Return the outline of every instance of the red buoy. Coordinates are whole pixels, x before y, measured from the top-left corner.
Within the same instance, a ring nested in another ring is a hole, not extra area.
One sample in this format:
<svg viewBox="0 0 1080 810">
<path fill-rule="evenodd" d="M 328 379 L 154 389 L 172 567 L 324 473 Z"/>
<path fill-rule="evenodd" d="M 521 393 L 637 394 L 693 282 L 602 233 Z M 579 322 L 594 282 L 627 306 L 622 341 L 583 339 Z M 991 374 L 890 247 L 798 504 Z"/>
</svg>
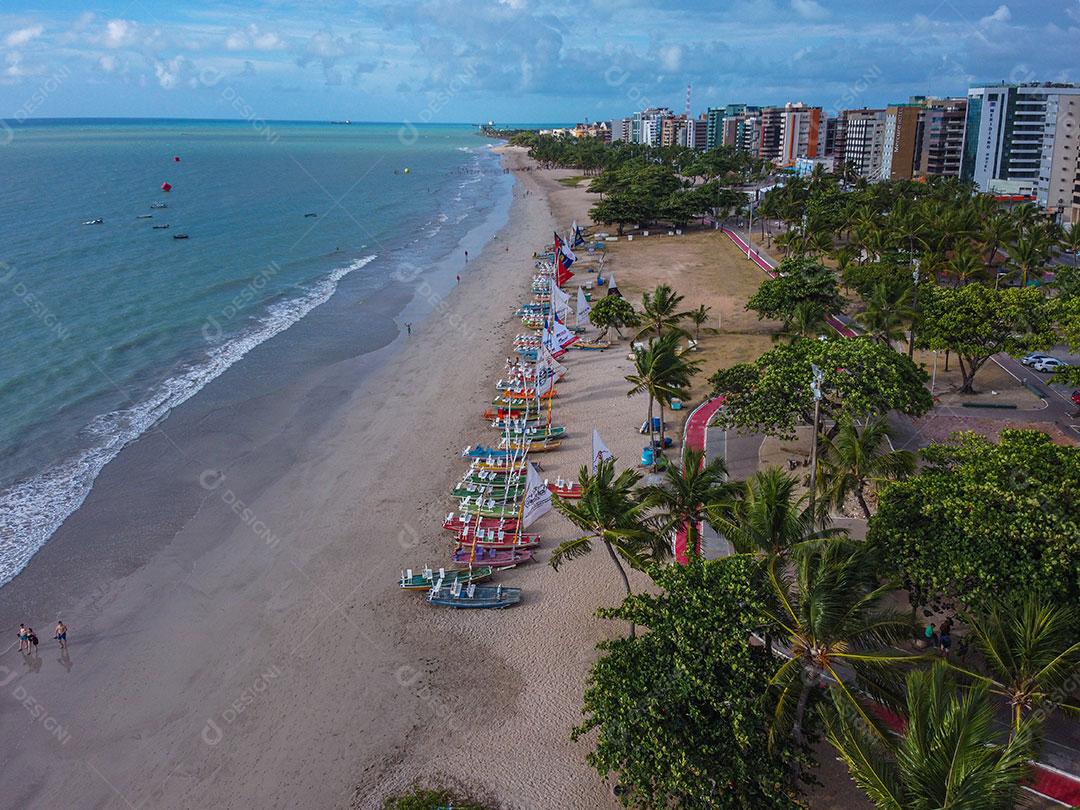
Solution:
<svg viewBox="0 0 1080 810">
<path fill-rule="evenodd" d="M 173 162 L 180 162 L 181 160 L 182 159 L 178 156 L 174 156 L 173 160 L 175 161 Z"/>
<path fill-rule="evenodd" d="M 171 185 L 171 184 L 167 182 L 163 182 L 161 186 L 162 191 L 167 192 L 171 191 L 172 186 Z"/>
</svg>

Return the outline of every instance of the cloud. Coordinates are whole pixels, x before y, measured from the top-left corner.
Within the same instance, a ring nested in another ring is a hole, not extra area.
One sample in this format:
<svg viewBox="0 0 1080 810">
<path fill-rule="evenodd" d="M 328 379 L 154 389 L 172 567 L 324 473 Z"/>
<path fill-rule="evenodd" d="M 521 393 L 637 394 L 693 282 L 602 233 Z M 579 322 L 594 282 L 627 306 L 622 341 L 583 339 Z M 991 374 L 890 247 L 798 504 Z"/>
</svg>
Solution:
<svg viewBox="0 0 1080 810">
<path fill-rule="evenodd" d="M 103 44 L 110 48 L 122 48 L 135 43 L 137 32 L 137 24 L 131 21 L 120 19 L 107 20 L 103 37 Z"/>
<path fill-rule="evenodd" d="M 233 31 L 227 35 L 224 43 L 226 50 L 235 51 L 255 50 L 262 51 L 273 51 L 283 47 L 284 43 L 276 33 L 262 30 L 254 24 L 250 24 L 247 28 Z"/>
<path fill-rule="evenodd" d="M 183 56 L 178 56 L 171 59 L 162 61 L 154 61 L 154 71 L 159 85 L 162 89 L 170 90 L 182 84 L 193 86 L 198 83 L 194 62 Z"/>
<path fill-rule="evenodd" d="M 682 61 L 682 49 L 679 45 L 662 46 L 658 52 L 661 65 L 665 71 L 674 72 L 680 69 Z"/>
<path fill-rule="evenodd" d="M 1007 5 L 1002 4 L 991 14 L 980 19 L 979 24 L 982 26 L 987 26 L 996 23 L 1004 23 L 1009 22 L 1012 18 L 1011 11 Z"/>
<path fill-rule="evenodd" d="M 820 5 L 816 0 L 791 0 L 791 7 L 793 11 L 801 17 L 808 20 L 818 20 L 823 19 L 828 16 L 827 10 Z"/>
<path fill-rule="evenodd" d="M 13 48 L 22 46 L 41 36 L 45 29 L 41 24 L 15 30 L 5 36 L 4 43 L 7 47 Z"/>
</svg>

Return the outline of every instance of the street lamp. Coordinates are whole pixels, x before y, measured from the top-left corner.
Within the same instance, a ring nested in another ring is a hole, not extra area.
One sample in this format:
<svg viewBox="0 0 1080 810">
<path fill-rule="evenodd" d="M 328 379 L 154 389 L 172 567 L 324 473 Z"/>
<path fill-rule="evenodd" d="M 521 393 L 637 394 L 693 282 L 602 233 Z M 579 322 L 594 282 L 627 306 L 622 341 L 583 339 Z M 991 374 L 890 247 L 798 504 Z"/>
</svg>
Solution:
<svg viewBox="0 0 1080 810">
<path fill-rule="evenodd" d="M 918 312 L 918 288 L 920 280 L 920 262 L 918 258 L 913 259 L 914 268 L 911 274 L 913 279 L 914 289 L 912 304 L 913 315 L 911 324 L 908 354 L 909 359 L 913 359 L 913 355 L 915 336 L 915 322 Z"/>
<path fill-rule="evenodd" d="M 814 363 L 811 363 L 812 379 L 810 387 L 814 400 L 814 410 L 811 455 L 810 490 L 810 504 L 812 517 L 816 524 L 816 511 L 815 502 L 816 498 L 817 456 L 817 451 L 820 411 L 820 404 L 822 397 L 822 387 L 824 380 L 824 371 Z"/>
</svg>

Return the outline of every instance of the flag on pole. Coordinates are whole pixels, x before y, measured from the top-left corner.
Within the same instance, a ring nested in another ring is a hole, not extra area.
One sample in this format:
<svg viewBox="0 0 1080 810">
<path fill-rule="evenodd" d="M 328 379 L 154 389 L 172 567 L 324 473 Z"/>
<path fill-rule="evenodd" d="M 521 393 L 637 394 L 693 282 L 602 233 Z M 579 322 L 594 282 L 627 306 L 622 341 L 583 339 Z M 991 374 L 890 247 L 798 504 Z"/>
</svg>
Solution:
<svg viewBox="0 0 1080 810">
<path fill-rule="evenodd" d="M 553 326 L 553 336 L 556 343 L 564 350 L 573 343 L 579 340 L 579 336 L 572 334 L 555 312 Z"/>
<path fill-rule="evenodd" d="M 524 528 L 528 528 L 535 520 L 548 512 L 552 507 L 552 493 L 540 477 L 533 464 L 529 462 L 526 479 L 526 491 L 523 506 L 521 523 Z"/>
<path fill-rule="evenodd" d="M 556 252 L 555 256 L 556 274 L 555 279 L 556 285 L 560 287 L 575 275 L 569 269 L 566 259 L 561 250 Z"/>
<path fill-rule="evenodd" d="M 554 333 L 548 328 L 546 318 L 542 332 L 541 347 L 549 352 L 553 357 L 558 356 L 564 353 L 563 349 L 556 339 Z"/>
<path fill-rule="evenodd" d="M 612 459 L 613 455 L 601 438 L 597 430 L 594 429 L 592 437 L 592 471 L 594 474 L 600 461 Z"/>
<path fill-rule="evenodd" d="M 579 287 L 577 298 L 577 310 L 576 315 L 577 321 L 577 325 L 580 326 L 584 323 L 591 323 L 589 320 L 589 314 L 591 311 L 591 304 L 586 298 L 583 288 Z"/>
<path fill-rule="evenodd" d="M 566 267 L 569 268 L 576 260 L 576 256 L 571 249 L 571 248 L 564 243 L 561 247 L 561 252 L 566 261 Z"/>
</svg>

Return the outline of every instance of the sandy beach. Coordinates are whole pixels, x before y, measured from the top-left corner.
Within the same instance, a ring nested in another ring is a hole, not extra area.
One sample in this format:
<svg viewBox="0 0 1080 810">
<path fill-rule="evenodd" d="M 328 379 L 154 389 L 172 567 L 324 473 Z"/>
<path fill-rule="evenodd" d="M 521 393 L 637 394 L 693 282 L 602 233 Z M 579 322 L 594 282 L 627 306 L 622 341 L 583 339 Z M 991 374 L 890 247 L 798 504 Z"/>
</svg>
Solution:
<svg viewBox="0 0 1080 810">
<path fill-rule="evenodd" d="M 524 589 L 523 605 L 501 612 L 437 611 L 395 586 L 401 568 L 444 563 L 452 546 L 439 524 L 452 505 L 447 493 L 464 468 L 460 448 L 493 437 L 480 415 L 521 324 L 512 311 L 527 295 L 533 252 L 574 219 L 585 223 L 591 195 L 556 182 L 565 172 L 527 171 L 524 150 L 504 149 L 504 161 L 517 177 L 508 224 L 461 271 L 405 283 L 362 305 L 357 322 L 376 332 L 384 348 L 355 356 L 316 334 L 318 320 L 308 319 L 280 337 L 342 356 L 312 373 L 300 358 L 240 364 L 207 389 L 201 406 L 188 402 L 106 468 L 89 499 L 14 583 L 0 591 L 0 608 L 13 627 L 26 618 L 43 638 L 42 653 L 31 662 L 9 647 L 0 662 L 0 731 L 5 739 L 1 805 L 16 807 L 379 807 L 384 796 L 414 783 L 456 785 L 508 808 L 615 808 L 612 785 L 584 764 L 590 741 L 570 742 L 569 732 L 580 720 L 581 691 L 599 640 L 625 630 L 594 615 L 598 607 L 618 603 L 623 591 L 609 560 L 600 552 L 554 571 L 546 564 L 552 548 L 572 535 L 570 525 L 553 512 L 535 525 L 544 539 L 537 561 L 500 575 L 499 582 Z M 686 296 L 685 306 L 712 305 L 720 333 L 702 335 L 704 370 L 694 394 L 703 398 L 711 369 L 755 356 L 770 345 L 770 328 L 742 309 L 762 275 L 717 233 L 613 243 L 607 265 L 632 301 L 658 281 L 668 281 Z M 570 352 L 554 416 L 569 432 L 561 450 L 538 457 L 546 476 L 578 477 L 594 426 L 623 463 L 636 465 L 645 440 L 635 431 L 647 412 L 645 397 L 627 398 L 624 377 L 631 369 L 625 342 L 606 352 Z M 49 635 L 58 610 L 71 629 L 71 653 L 61 658 Z M 223 394 L 232 373 L 251 376 L 241 402 Z M 679 448 L 684 411 L 668 414 L 668 430 Z M 583 256 L 575 283 L 594 279 Z M 147 493 L 169 492 L 166 504 Z"/>
</svg>

